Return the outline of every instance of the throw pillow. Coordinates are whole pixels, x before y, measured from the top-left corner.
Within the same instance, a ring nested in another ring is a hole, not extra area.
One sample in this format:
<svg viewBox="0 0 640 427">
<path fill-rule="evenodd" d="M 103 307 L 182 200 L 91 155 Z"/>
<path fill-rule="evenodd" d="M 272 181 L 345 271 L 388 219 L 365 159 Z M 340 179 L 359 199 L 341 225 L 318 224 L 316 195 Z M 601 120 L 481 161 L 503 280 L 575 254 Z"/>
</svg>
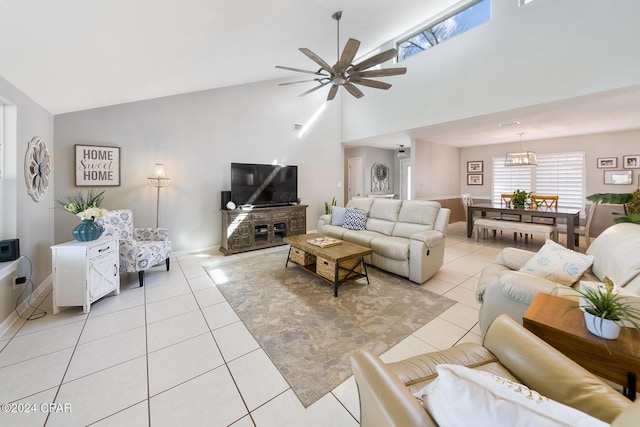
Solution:
<svg viewBox="0 0 640 427">
<path fill-rule="evenodd" d="M 527 273 L 544 278 L 551 281 L 569 286 L 576 282 L 582 275 L 592 264 L 595 256 L 582 254 L 568 249 L 551 240 L 547 240 L 542 247 L 519 271 Z"/>
<path fill-rule="evenodd" d="M 422 400 L 422 404 L 438 425 L 455 427 L 460 426 L 489 426 L 493 427 L 506 426 L 563 426 L 583 426 L 600 427 L 609 426 L 606 423 L 578 410 L 547 398 L 523 385 L 495 375 L 458 365 L 443 364 L 436 366 L 438 377 L 426 387 L 413 395 Z"/>
<path fill-rule="evenodd" d="M 339 226 L 343 226 L 345 219 L 346 208 L 343 207 L 333 206 L 331 210 L 332 217 L 331 218 L 331 225 Z"/>
<path fill-rule="evenodd" d="M 343 227 L 352 230 L 364 230 L 366 225 L 367 212 L 365 211 L 353 208 L 345 208 L 345 218 L 344 222 Z"/>
</svg>

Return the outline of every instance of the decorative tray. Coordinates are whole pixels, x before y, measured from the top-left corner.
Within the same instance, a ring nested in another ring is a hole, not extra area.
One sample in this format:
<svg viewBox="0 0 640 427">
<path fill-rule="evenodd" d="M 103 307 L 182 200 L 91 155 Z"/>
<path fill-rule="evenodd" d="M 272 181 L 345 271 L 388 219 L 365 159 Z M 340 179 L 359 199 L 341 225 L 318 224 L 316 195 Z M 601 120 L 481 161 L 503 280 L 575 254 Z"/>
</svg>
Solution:
<svg viewBox="0 0 640 427">
<path fill-rule="evenodd" d="M 307 242 L 313 245 L 318 246 L 324 248 L 328 247 L 335 246 L 342 244 L 342 241 L 338 239 L 327 237 L 322 237 L 324 238 L 319 238 L 311 239 L 307 240 Z"/>
</svg>

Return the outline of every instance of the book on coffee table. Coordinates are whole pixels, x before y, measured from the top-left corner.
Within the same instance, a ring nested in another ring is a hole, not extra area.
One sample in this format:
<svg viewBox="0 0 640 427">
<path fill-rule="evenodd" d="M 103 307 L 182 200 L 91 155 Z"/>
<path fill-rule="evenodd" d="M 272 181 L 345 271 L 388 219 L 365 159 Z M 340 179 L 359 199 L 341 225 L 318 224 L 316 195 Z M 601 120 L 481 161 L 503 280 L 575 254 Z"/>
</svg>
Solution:
<svg viewBox="0 0 640 427">
<path fill-rule="evenodd" d="M 341 240 L 329 237 L 324 237 L 320 238 L 316 238 L 307 240 L 307 242 L 313 245 L 318 246 L 324 248 L 328 247 L 335 246 L 342 244 Z"/>
</svg>

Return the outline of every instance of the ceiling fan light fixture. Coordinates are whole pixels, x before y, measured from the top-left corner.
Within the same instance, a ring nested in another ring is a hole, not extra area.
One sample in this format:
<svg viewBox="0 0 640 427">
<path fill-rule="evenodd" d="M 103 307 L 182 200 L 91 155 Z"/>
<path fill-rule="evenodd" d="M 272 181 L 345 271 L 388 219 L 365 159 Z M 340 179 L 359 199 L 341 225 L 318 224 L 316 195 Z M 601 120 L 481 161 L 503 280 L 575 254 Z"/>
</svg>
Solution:
<svg viewBox="0 0 640 427">
<path fill-rule="evenodd" d="M 407 155 L 405 150 L 404 145 L 400 145 L 400 147 L 398 151 L 397 156 L 399 158 L 403 158 Z"/>
<path fill-rule="evenodd" d="M 339 22 L 342 16 L 342 12 L 338 11 L 331 16 L 337 22 L 337 62 L 332 66 L 317 55 L 308 48 L 299 48 L 300 51 L 321 67 L 316 71 L 306 70 L 292 67 L 276 66 L 276 68 L 316 75 L 321 77 L 308 80 L 284 83 L 278 85 L 286 85 L 311 81 L 316 81 L 318 85 L 304 92 L 300 96 L 306 95 L 330 83 L 331 87 L 327 97 L 328 102 L 335 98 L 338 87 L 343 86 L 353 97 L 360 98 L 365 94 L 354 85 L 359 85 L 386 90 L 392 86 L 388 83 L 369 79 L 368 77 L 385 77 L 406 74 L 406 67 L 399 67 L 378 69 L 381 63 L 397 57 L 397 49 L 390 49 L 372 56 L 354 65 L 353 62 L 361 42 L 350 37 L 340 55 L 340 29 Z"/>
</svg>

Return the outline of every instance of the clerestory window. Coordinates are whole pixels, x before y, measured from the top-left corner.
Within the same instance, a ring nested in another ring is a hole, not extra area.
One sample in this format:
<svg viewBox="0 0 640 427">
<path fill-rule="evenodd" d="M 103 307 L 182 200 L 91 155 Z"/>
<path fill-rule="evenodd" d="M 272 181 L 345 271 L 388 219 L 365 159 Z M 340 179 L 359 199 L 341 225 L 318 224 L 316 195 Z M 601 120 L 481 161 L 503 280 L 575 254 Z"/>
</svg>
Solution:
<svg viewBox="0 0 640 427">
<path fill-rule="evenodd" d="M 490 0 L 478 0 L 471 2 L 463 7 L 435 22 L 431 23 L 426 27 L 397 43 L 398 57 L 399 62 L 417 54 L 467 31 L 481 24 L 490 20 L 490 8 L 491 4 Z"/>
</svg>

